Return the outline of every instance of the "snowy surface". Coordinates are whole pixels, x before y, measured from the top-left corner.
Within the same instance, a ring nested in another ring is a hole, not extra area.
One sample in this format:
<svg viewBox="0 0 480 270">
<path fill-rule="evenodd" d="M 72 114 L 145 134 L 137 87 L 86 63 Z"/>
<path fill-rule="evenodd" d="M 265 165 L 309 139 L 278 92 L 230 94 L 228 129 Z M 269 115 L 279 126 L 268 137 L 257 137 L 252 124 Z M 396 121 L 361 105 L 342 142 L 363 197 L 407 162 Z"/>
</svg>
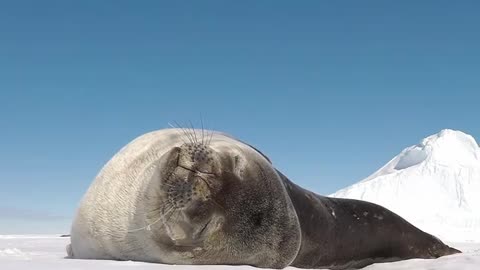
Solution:
<svg viewBox="0 0 480 270">
<path fill-rule="evenodd" d="M 65 245 L 69 242 L 69 238 L 61 238 L 57 236 L 47 235 L 14 236 L 10 235 L 0 235 L 0 269 L 5 270 L 39 270 L 62 269 L 70 270 L 77 269 L 86 269 L 93 270 L 100 269 L 104 270 L 131 269 L 190 269 L 194 270 L 221 269 L 243 270 L 256 268 L 248 266 L 178 266 L 145 263 L 128 261 L 88 260 L 65 259 Z M 424 260 L 420 259 L 410 260 L 392 263 L 376 264 L 369 266 L 363 269 L 370 270 L 393 270 L 428 269 L 433 270 L 437 269 L 442 270 L 450 269 L 461 270 L 476 270 L 480 269 L 480 244 L 476 243 L 465 243 L 461 244 L 449 243 L 451 245 L 464 251 L 464 253 L 444 257 L 434 260 Z M 286 269 L 297 269 L 290 267 Z"/>
<path fill-rule="evenodd" d="M 443 240 L 454 242 L 480 242 L 480 148 L 473 137 L 462 132 L 451 130 L 444 130 L 439 133 L 423 139 L 420 144 L 409 147 L 405 149 L 379 170 L 367 178 L 349 187 L 343 189 L 330 196 L 359 199 L 373 202 L 384 206 L 400 215 L 421 229 L 437 236 Z"/>
</svg>

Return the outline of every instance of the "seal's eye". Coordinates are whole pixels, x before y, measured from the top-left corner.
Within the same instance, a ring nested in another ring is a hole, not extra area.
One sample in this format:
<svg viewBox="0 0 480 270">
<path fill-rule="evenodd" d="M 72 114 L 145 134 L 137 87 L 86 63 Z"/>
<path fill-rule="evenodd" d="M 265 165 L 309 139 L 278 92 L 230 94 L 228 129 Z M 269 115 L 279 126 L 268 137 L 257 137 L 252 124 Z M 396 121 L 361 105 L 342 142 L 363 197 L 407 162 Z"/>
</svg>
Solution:
<svg viewBox="0 0 480 270">
<path fill-rule="evenodd" d="M 234 157 L 234 169 L 233 171 L 236 175 L 240 177 L 242 176 L 245 169 L 247 163 L 246 160 L 239 155 L 238 155 Z"/>
<path fill-rule="evenodd" d="M 254 213 L 251 218 L 252 222 L 254 225 L 254 226 L 258 227 L 262 225 L 263 218 L 263 214 L 260 212 L 256 212 L 258 213 Z"/>
</svg>

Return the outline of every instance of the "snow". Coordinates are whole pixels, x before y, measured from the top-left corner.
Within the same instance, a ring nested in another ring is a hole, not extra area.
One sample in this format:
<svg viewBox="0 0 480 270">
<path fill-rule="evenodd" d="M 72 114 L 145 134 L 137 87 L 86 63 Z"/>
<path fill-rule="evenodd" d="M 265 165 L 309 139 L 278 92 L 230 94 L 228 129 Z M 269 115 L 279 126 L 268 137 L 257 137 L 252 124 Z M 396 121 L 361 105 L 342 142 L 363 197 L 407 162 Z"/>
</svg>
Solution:
<svg viewBox="0 0 480 270">
<path fill-rule="evenodd" d="M 84 260 L 70 259 L 66 258 L 65 247 L 70 240 L 69 238 L 62 238 L 54 235 L 34 236 L 25 235 L 19 236 L 0 236 L 0 269 L 5 270 L 24 270 L 29 269 L 39 270 L 62 269 L 68 270 L 87 269 L 92 270 L 145 269 L 155 269 L 159 270 L 166 269 L 189 270 L 250 270 L 258 268 L 248 266 L 199 266 L 167 265 L 125 261 L 95 260 Z M 480 243 L 447 243 L 457 248 L 461 249 L 464 253 L 444 257 L 434 260 L 415 259 L 391 263 L 376 264 L 369 266 L 363 269 L 370 270 L 409 270 L 414 269 L 419 270 L 423 269 L 436 270 L 476 270 L 480 269 Z M 291 266 L 286 269 L 296 269 Z"/>
<path fill-rule="evenodd" d="M 480 189 L 480 148 L 473 137 L 460 131 L 451 130 L 447 129 L 424 139 L 418 144 L 407 148 L 380 169 L 365 179 L 353 185 L 338 191 L 330 196 L 337 197 L 359 199 L 373 202 L 384 206 L 400 215 L 421 229 L 438 237 L 443 240 L 457 242 L 480 242 L 480 197 L 478 193 Z"/>
</svg>

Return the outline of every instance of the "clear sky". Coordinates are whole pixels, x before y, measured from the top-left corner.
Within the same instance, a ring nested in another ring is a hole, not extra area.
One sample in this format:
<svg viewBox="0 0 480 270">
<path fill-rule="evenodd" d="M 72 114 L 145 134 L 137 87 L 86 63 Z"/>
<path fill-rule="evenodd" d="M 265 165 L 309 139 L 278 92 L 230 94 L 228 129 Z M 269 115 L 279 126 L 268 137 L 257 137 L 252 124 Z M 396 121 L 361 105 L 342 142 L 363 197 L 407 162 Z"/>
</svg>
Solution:
<svg viewBox="0 0 480 270">
<path fill-rule="evenodd" d="M 479 114 L 480 64 L 480 1 L 148 1 L 18 1 L 0 2 L 0 233 L 33 233 L 68 232 L 70 220 L 81 197 L 104 163 L 121 147 L 137 136 L 149 131 L 168 127 L 169 122 L 200 124 L 201 116 L 209 128 L 227 132 L 254 145 L 268 155 L 278 168 L 298 184 L 322 194 L 328 194 L 362 179 L 375 171 L 403 149 L 444 128 L 458 129 L 480 138 Z"/>
</svg>

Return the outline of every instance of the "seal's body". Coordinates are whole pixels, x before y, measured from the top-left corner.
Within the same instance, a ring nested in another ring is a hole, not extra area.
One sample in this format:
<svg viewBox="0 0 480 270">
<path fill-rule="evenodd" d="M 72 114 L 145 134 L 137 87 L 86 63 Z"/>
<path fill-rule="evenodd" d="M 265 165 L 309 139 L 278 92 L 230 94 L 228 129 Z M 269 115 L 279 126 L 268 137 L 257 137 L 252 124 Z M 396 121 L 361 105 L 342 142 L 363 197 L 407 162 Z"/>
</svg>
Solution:
<svg viewBox="0 0 480 270">
<path fill-rule="evenodd" d="M 302 268 L 317 268 L 344 269 L 361 268 L 372 263 L 387 262 L 416 258 L 432 259 L 451 254 L 459 253 L 459 251 L 444 244 L 437 238 L 418 229 L 391 211 L 381 206 L 371 203 L 358 200 L 324 197 L 304 189 L 296 185 L 279 173 L 284 180 L 290 197 L 295 207 L 301 228 L 302 236 L 301 248 L 291 265 Z"/>
<path fill-rule="evenodd" d="M 445 245 L 439 240 L 419 230 L 387 209 L 367 202 L 323 197 L 298 187 L 275 169 L 267 157 L 251 146 L 222 133 L 200 130 L 166 129 L 145 134 L 128 144 L 105 165 L 83 198 L 72 226 L 69 254 L 72 258 L 130 260 L 176 264 L 246 264 L 260 267 L 281 268 L 291 265 L 299 267 L 323 267 L 344 268 L 361 267 L 370 263 L 411 258 L 433 258 L 458 252 Z"/>
</svg>

